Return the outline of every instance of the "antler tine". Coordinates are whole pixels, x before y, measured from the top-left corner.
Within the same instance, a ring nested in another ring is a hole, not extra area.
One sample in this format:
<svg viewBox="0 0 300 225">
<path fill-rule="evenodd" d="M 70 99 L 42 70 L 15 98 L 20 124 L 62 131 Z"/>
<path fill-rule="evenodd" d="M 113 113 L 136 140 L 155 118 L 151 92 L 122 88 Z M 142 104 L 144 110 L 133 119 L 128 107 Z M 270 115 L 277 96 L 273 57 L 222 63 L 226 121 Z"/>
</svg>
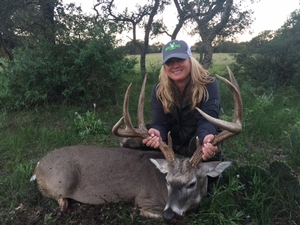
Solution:
<svg viewBox="0 0 300 225">
<path fill-rule="evenodd" d="M 145 124 L 144 119 L 144 108 L 145 94 L 145 90 L 147 78 L 147 75 L 145 75 L 141 89 L 139 98 L 138 107 L 137 116 L 138 114 L 138 127 L 142 132 L 146 132 L 148 134 Z"/>
<path fill-rule="evenodd" d="M 196 109 L 200 112 L 202 116 L 215 125 L 225 130 L 235 133 L 240 133 L 242 128 L 242 102 L 240 94 L 237 88 L 231 83 L 226 79 L 217 75 L 216 75 L 219 79 L 223 81 L 233 94 L 234 102 L 234 109 L 235 107 L 233 122 L 230 122 L 218 119 L 210 116 L 204 112 L 200 109 L 196 107 Z"/>
<path fill-rule="evenodd" d="M 123 117 L 121 117 L 119 121 L 114 125 L 112 129 L 112 133 L 117 136 L 124 137 L 139 137 L 144 138 L 149 137 L 148 131 L 145 125 L 144 120 L 144 115 L 143 111 L 144 109 L 145 89 L 147 76 L 145 75 L 141 89 L 139 100 L 137 113 L 138 117 L 138 128 L 134 128 L 131 121 L 128 108 L 129 101 L 129 97 L 131 86 L 131 84 L 129 85 L 125 94 L 123 106 Z M 159 148 L 165 157 L 168 162 L 168 163 L 174 160 L 175 159 L 175 155 L 172 148 L 172 141 L 171 136 L 169 131 L 168 136 L 168 146 L 165 142 L 161 141 L 159 143 Z M 125 124 L 125 128 L 124 129 L 120 129 L 123 119 Z"/>
<path fill-rule="evenodd" d="M 230 77 L 230 80 L 233 86 L 235 86 L 237 89 L 239 93 L 240 91 L 240 89 L 238 84 L 234 76 L 232 71 L 231 70 L 228 66 L 226 66 L 228 73 Z"/>
<path fill-rule="evenodd" d="M 132 84 L 129 85 L 126 91 L 124 99 L 123 108 L 123 117 L 121 117 L 119 121 L 114 125 L 112 129 L 112 133 L 117 136 L 124 137 L 138 137 L 145 138 L 149 136 L 147 129 L 145 126 L 144 119 L 143 111 L 144 105 L 145 87 L 146 81 L 147 76 L 145 75 L 140 94 L 139 99 L 138 110 L 137 115 L 138 113 L 138 128 L 134 128 L 132 124 L 130 116 L 128 107 L 129 103 L 129 96 Z M 121 126 L 121 125 L 124 118 L 125 128 L 123 129 L 118 128 Z"/>
<path fill-rule="evenodd" d="M 199 139 L 196 135 L 196 150 L 193 155 L 190 159 L 189 161 L 192 166 L 193 167 L 197 167 L 202 160 L 203 152 L 202 150 L 202 146 L 200 144 Z"/>
<path fill-rule="evenodd" d="M 232 122 L 230 122 L 222 120 L 212 117 L 205 113 L 203 111 L 196 107 L 196 109 L 200 112 L 203 117 L 216 126 L 221 128 L 224 130 L 217 135 L 216 135 L 212 143 L 215 146 L 219 144 L 222 141 L 232 136 L 239 134 L 242 130 L 242 123 L 243 109 L 242 100 L 239 89 L 239 86 L 232 72 L 228 66 L 227 68 L 230 78 L 231 83 L 225 78 L 216 75 L 220 80 L 226 84 L 226 85 L 231 91 L 233 95 L 234 103 L 234 116 Z M 197 149 L 191 158 L 190 161 L 193 166 L 197 166 L 201 161 L 202 155 L 203 155 L 202 148 L 198 142 L 199 142 L 197 139 Z"/>
<path fill-rule="evenodd" d="M 165 142 L 161 141 L 159 143 L 159 148 L 161 152 L 162 152 L 166 159 L 168 163 L 169 163 L 175 160 L 175 154 L 172 147 L 172 139 L 169 131 L 168 134 L 168 146 Z"/>
</svg>

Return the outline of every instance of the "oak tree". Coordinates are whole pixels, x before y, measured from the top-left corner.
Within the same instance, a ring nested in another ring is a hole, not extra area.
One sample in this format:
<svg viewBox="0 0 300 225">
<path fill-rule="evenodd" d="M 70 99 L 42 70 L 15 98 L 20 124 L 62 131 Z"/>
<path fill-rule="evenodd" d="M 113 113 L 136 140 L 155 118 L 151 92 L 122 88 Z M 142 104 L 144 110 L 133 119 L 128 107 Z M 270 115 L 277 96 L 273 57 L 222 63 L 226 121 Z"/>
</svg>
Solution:
<svg viewBox="0 0 300 225">
<path fill-rule="evenodd" d="M 94 8 L 100 7 L 103 13 L 103 17 L 107 18 L 108 21 L 113 21 L 119 25 L 120 32 L 127 31 L 132 32 L 131 40 L 141 53 L 140 58 L 140 67 L 142 75 L 146 74 L 146 55 L 148 51 L 149 45 L 149 39 L 157 36 L 152 32 L 153 26 L 156 22 L 155 17 L 159 12 L 163 12 L 165 6 L 169 4 L 169 0 L 152 0 L 147 2 L 149 3 L 142 5 L 136 4 L 135 9 L 130 11 L 127 6 L 124 11 L 120 11 L 116 5 L 114 0 L 98 0 Z M 144 37 L 142 41 L 137 41 L 137 36 L 138 28 L 141 28 L 144 32 Z"/>
<path fill-rule="evenodd" d="M 197 34 L 201 37 L 202 43 L 202 47 L 200 53 L 200 61 L 204 67 L 204 68 L 208 69 L 212 61 L 213 51 L 213 42 L 217 36 L 227 38 L 241 32 L 245 31 L 251 24 L 253 20 L 251 16 L 252 16 L 253 12 L 252 10 L 244 9 L 242 7 L 244 0 L 235 1 L 231 0 L 173 0 L 177 9 L 179 15 L 179 19 L 183 17 L 182 14 L 183 14 L 185 19 L 192 21 L 191 28 L 193 28 L 191 34 Z"/>
</svg>

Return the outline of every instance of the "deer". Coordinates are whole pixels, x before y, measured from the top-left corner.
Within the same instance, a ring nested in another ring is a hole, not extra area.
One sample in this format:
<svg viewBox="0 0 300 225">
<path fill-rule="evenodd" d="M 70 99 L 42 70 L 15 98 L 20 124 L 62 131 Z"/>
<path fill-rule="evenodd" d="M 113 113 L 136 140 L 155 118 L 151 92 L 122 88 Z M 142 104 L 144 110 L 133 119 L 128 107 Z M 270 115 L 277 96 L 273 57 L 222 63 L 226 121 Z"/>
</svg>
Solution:
<svg viewBox="0 0 300 225">
<path fill-rule="evenodd" d="M 152 218 L 163 219 L 165 223 L 174 223 L 179 218 L 183 217 L 186 212 L 196 207 L 207 193 L 208 177 L 217 177 L 233 163 L 229 161 L 220 161 L 202 162 L 202 154 L 201 146 L 197 139 L 197 149 L 192 157 L 176 157 L 172 148 L 172 140 L 169 132 L 167 142 L 160 141 L 158 150 L 145 151 L 121 147 L 117 148 L 78 145 L 65 147 L 54 150 L 45 155 L 37 164 L 30 180 L 36 180 L 38 188 L 43 196 L 55 199 L 58 203 L 61 211 L 65 212 L 68 208 L 70 199 L 86 204 L 98 205 L 99 204 L 125 202 L 134 202 L 136 212 L 142 216 Z M 225 78 L 215 75 L 232 91 L 234 102 L 234 116 L 231 122 L 211 117 L 198 108 L 196 109 L 209 121 L 224 130 L 216 136 L 211 144 L 216 145 L 222 141 L 241 132 L 242 128 L 242 101 L 238 84 L 231 70 L 227 67 L 230 77 L 230 82 Z M 149 136 L 148 131 L 145 125 L 143 112 L 144 106 L 146 75 L 141 88 L 137 113 L 138 126 L 134 127 L 131 121 L 128 108 L 131 84 L 129 85 L 125 94 L 123 106 L 123 115 L 117 123 L 112 127 L 112 133 L 119 137 L 135 137 L 144 138 Z"/>
</svg>

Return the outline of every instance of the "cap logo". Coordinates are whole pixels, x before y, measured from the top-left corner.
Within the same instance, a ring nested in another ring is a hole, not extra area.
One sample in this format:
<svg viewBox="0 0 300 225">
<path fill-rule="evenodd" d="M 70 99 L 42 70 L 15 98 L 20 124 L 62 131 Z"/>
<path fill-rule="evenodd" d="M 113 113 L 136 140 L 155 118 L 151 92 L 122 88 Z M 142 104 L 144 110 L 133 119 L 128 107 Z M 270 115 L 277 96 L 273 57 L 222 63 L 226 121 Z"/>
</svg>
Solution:
<svg viewBox="0 0 300 225">
<path fill-rule="evenodd" d="M 174 50 L 181 47 L 181 45 L 180 44 L 176 44 L 175 42 L 171 43 L 170 43 L 168 47 L 165 48 L 165 51 Z"/>
</svg>

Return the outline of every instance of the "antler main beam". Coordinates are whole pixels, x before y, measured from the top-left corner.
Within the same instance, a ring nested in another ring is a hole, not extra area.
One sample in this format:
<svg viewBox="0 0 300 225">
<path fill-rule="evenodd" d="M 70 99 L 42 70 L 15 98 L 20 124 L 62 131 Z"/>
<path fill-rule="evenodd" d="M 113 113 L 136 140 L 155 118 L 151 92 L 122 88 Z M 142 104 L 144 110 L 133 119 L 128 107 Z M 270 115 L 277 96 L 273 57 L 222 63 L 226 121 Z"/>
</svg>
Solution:
<svg viewBox="0 0 300 225">
<path fill-rule="evenodd" d="M 228 66 L 227 68 L 230 78 L 231 83 L 226 79 L 217 75 L 218 80 L 219 79 L 226 84 L 226 85 L 231 91 L 233 95 L 234 103 L 234 116 L 232 122 L 222 120 L 212 117 L 196 107 L 196 108 L 203 117 L 216 126 L 224 130 L 217 135 L 216 135 L 212 143 L 215 146 L 224 140 L 232 136 L 239 134 L 242 130 L 242 126 L 243 108 L 242 99 L 240 93 L 239 86 L 232 72 Z M 197 140 L 197 149 L 191 158 L 190 162 L 193 166 L 197 166 L 201 161 L 203 153 L 202 150 L 202 146 L 198 143 L 199 141 Z"/>
<path fill-rule="evenodd" d="M 121 117 L 119 121 L 113 126 L 112 131 L 113 134 L 120 137 L 139 137 L 144 138 L 149 137 L 149 135 L 144 122 L 144 116 L 143 112 L 144 108 L 145 86 L 146 82 L 146 75 L 145 77 L 142 86 L 139 98 L 137 114 L 138 116 L 138 128 L 134 128 L 132 124 L 129 112 L 129 97 L 132 84 L 129 85 L 127 89 L 124 97 L 123 108 L 123 117 Z M 119 129 L 122 123 L 124 119 L 125 127 L 124 129 Z"/>
</svg>

